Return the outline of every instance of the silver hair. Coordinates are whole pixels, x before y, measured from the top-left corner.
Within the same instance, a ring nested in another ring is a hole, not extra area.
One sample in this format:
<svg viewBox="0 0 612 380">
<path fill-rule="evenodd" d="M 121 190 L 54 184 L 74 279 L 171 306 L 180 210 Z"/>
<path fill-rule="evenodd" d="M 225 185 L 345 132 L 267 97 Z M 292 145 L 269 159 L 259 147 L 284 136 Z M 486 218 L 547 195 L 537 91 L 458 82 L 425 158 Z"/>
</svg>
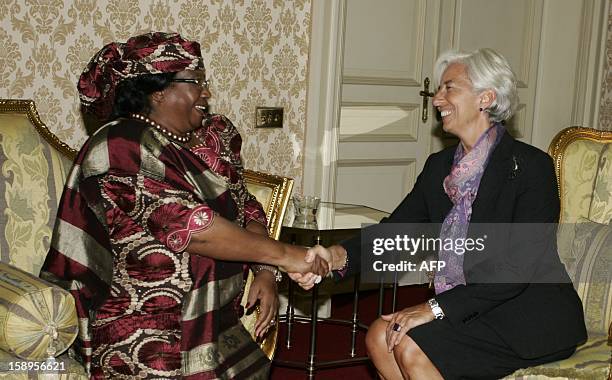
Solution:
<svg viewBox="0 0 612 380">
<path fill-rule="evenodd" d="M 472 84 L 475 93 L 480 93 L 485 90 L 493 90 L 496 94 L 496 98 L 487 110 L 491 120 L 495 122 L 500 122 L 510 119 L 516 110 L 519 102 L 515 75 L 506 59 L 500 54 L 494 50 L 489 48 L 484 48 L 467 53 L 452 50 L 442 53 L 437 60 L 434 67 L 434 82 L 436 86 L 440 83 L 440 79 L 448 66 L 453 63 L 459 63 L 465 65 L 467 74 Z"/>
</svg>

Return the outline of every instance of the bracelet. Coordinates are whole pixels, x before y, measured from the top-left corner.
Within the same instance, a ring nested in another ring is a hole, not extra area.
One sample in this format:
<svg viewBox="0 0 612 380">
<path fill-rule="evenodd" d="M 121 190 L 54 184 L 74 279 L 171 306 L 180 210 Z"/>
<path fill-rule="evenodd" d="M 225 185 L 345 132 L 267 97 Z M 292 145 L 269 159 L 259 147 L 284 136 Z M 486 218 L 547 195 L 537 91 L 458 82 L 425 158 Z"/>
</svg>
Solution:
<svg viewBox="0 0 612 380">
<path fill-rule="evenodd" d="M 282 280 L 282 274 L 280 270 L 277 267 L 268 265 L 258 264 L 255 264 L 250 266 L 255 275 L 263 270 L 265 270 L 271 272 L 274 276 L 276 282 L 281 282 Z"/>
<path fill-rule="evenodd" d="M 445 315 L 442 309 L 435 298 L 430 298 L 427 302 L 429 305 L 433 314 L 435 319 L 442 319 L 446 316 Z"/>
<path fill-rule="evenodd" d="M 343 266 L 336 270 L 337 272 L 345 274 L 344 273 L 347 271 L 349 262 L 349 256 L 347 251 L 345 249 L 346 253 L 346 256 L 345 261 Z"/>
</svg>

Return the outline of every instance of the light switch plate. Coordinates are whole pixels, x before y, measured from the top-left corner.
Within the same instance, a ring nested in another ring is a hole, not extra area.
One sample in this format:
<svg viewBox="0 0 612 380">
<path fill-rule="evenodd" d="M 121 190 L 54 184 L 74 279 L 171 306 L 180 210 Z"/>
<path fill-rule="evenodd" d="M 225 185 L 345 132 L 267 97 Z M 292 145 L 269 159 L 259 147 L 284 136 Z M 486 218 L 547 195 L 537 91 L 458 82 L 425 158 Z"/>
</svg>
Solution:
<svg viewBox="0 0 612 380">
<path fill-rule="evenodd" d="M 283 128 L 283 107 L 256 107 L 256 128 Z"/>
</svg>

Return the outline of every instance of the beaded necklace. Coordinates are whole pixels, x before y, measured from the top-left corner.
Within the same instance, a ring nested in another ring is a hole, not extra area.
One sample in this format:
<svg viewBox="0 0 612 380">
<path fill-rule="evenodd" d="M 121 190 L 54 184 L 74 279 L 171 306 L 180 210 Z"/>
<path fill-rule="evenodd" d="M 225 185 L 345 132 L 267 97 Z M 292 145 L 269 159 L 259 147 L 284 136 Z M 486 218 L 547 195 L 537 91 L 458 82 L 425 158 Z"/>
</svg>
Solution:
<svg viewBox="0 0 612 380">
<path fill-rule="evenodd" d="M 188 132 L 181 136 L 170 131 L 163 127 L 159 124 L 145 116 L 137 113 L 131 113 L 130 117 L 135 119 L 140 120 L 148 124 L 169 138 L 178 142 L 182 143 L 186 143 L 190 141 L 192 136 L 191 132 Z"/>
</svg>

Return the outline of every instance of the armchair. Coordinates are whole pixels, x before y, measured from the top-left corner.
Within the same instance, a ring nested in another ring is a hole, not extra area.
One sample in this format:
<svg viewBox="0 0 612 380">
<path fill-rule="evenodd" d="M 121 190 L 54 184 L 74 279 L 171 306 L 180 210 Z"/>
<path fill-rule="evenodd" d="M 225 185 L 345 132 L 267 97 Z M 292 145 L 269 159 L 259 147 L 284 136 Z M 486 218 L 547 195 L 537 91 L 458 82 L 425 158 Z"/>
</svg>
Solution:
<svg viewBox="0 0 612 380">
<path fill-rule="evenodd" d="M 571 127 L 563 130 L 554 138 L 549 148 L 549 154 L 553 156 L 561 200 L 561 213 L 557 239 L 560 258 L 565 265 L 583 304 L 588 334 L 588 341 L 577 349 L 576 353 L 567 359 L 517 371 L 505 379 L 522 379 L 526 380 L 558 378 L 579 379 L 612 379 L 612 193 L 612 132 L 579 127 Z"/>
<path fill-rule="evenodd" d="M 2 178 L 0 182 L 1 206 L 0 221 L 0 266 L 5 264 L 30 280 L 40 282 L 41 288 L 49 289 L 54 286 L 36 278 L 47 254 L 59 201 L 67 175 L 77 152 L 59 140 L 42 122 L 32 100 L 20 100 L 0 99 L 0 171 Z M 249 189 L 263 205 L 269 224 L 270 237 L 278 239 L 284 215 L 293 184 L 292 179 L 246 170 L 244 174 Z M 25 356 L 15 357 L 16 352 L 2 351 L 4 331 L 0 332 L 0 378 L 28 379 L 37 373 L 10 372 L 6 365 L 12 361 L 24 360 Z M 65 354 L 60 358 L 66 362 L 66 370 L 57 378 L 66 379 L 87 379 L 83 366 Z M 5 300 L 10 298 L 7 292 L 11 285 L 5 276 L 0 276 L 0 331 L 7 307 Z M 277 331 L 273 329 L 261 344 L 268 357 L 272 357 L 275 348 Z M 256 315 L 251 315 L 242 320 L 253 335 Z M 73 303 L 68 310 L 72 317 L 64 315 L 65 320 L 74 320 L 74 329 L 77 321 Z"/>
</svg>

